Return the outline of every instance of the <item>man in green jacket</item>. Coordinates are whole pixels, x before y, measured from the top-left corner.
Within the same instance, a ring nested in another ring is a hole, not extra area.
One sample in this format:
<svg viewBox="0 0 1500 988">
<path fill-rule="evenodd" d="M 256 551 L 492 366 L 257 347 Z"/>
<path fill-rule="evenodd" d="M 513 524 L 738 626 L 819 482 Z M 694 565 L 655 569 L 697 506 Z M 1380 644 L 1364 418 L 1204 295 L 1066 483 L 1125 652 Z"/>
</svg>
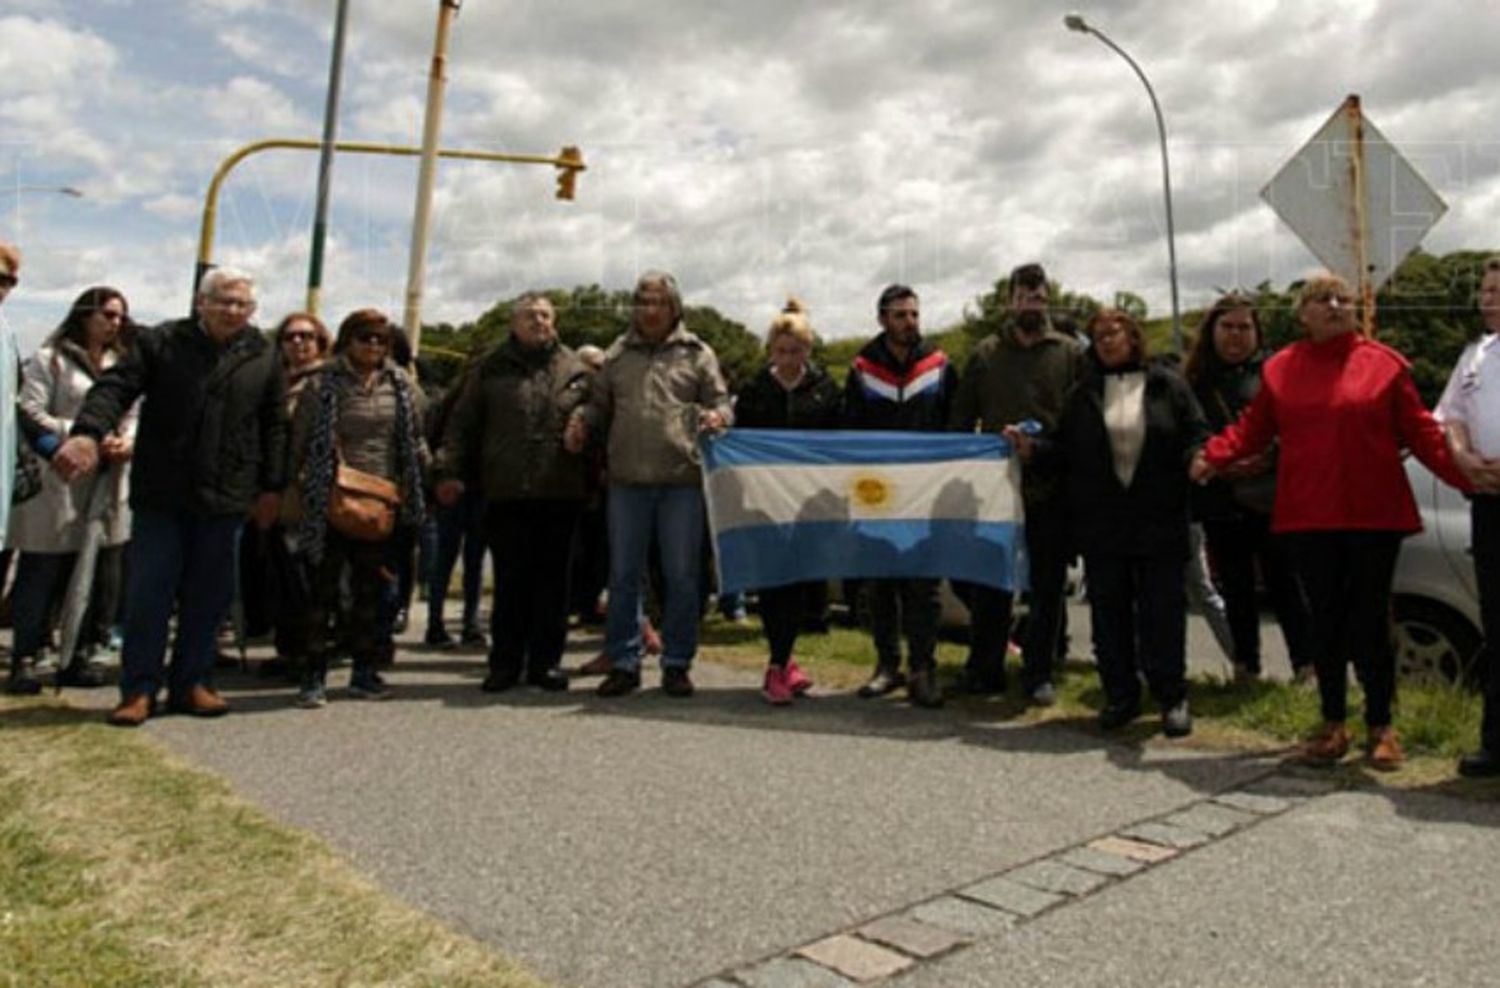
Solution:
<svg viewBox="0 0 1500 988">
<path fill-rule="evenodd" d="M 997 332 L 978 343 L 962 376 L 952 411 L 950 427 L 962 431 L 980 430 L 1013 437 L 1023 428 L 1046 435 L 1056 427 L 1065 395 L 1078 377 L 1082 353 L 1076 341 L 1053 327 L 1048 311 L 1050 295 L 1046 274 L 1041 264 L 1029 263 L 1016 268 L 1009 277 L 1009 316 Z M 1052 675 L 1061 629 L 1064 584 L 1069 553 L 1067 519 L 1060 475 L 1043 464 L 1028 464 L 1023 467 L 1022 490 L 1030 581 L 1031 607 L 1023 649 L 1022 686 L 1030 701 L 1043 706 L 1056 702 Z M 1005 661 L 1012 611 L 1011 592 L 972 583 L 961 588 L 971 614 L 971 650 L 959 688 L 979 695 L 1005 691 Z"/>
</svg>

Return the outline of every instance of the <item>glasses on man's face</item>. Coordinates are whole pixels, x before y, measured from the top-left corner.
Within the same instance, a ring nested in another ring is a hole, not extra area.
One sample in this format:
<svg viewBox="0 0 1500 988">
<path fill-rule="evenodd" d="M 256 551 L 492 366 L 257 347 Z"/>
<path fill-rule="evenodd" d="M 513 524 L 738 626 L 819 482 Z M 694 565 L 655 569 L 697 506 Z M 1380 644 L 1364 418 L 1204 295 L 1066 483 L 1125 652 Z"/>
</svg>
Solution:
<svg viewBox="0 0 1500 988">
<path fill-rule="evenodd" d="M 9 289 L 16 287 L 19 282 L 19 277 L 11 272 L 0 273 L 0 288 Z"/>
<path fill-rule="evenodd" d="M 253 309 L 255 304 L 253 300 L 244 298 L 214 296 L 209 300 L 216 306 L 227 309 L 235 309 L 246 310 Z"/>
<path fill-rule="evenodd" d="M 1332 305 L 1336 304 L 1347 308 L 1353 304 L 1353 297 L 1347 294 L 1329 292 L 1313 296 L 1311 300 L 1326 305 Z"/>
<path fill-rule="evenodd" d="M 377 331 L 365 331 L 356 334 L 354 338 L 356 342 L 368 345 L 377 345 L 383 347 L 389 346 L 389 335 L 385 333 Z"/>
<path fill-rule="evenodd" d="M 300 343 L 311 342 L 314 338 L 314 333 L 310 331 L 291 331 L 283 334 L 283 343 Z"/>
</svg>

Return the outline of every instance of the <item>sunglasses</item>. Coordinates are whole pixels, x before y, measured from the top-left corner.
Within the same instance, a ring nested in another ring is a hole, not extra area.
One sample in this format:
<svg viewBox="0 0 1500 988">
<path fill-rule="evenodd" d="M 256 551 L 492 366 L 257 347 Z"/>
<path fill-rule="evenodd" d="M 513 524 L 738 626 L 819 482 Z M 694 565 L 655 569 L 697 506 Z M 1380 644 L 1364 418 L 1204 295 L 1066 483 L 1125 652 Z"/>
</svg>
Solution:
<svg viewBox="0 0 1500 988">
<path fill-rule="evenodd" d="M 388 346 L 390 341 L 389 334 L 381 331 L 364 331 L 354 334 L 354 341 L 365 344 L 377 344 L 381 346 Z"/>
<path fill-rule="evenodd" d="M 283 334 L 283 343 L 294 342 L 306 342 L 315 339 L 315 334 L 310 331 L 292 331 Z"/>
<path fill-rule="evenodd" d="M 7 289 L 13 288 L 17 286 L 19 282 L 19 278 L 14 274 L 8 273 L 0 273 L 0 287 Z"/>
</svg>

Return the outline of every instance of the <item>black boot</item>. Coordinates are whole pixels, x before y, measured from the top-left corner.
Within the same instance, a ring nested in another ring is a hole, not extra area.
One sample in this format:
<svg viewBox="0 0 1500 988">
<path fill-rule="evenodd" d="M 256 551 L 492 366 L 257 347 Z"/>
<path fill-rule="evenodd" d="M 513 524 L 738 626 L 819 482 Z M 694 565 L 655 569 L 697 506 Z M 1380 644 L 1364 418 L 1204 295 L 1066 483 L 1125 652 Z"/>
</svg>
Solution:
<svg viewBox="0 0 1500 988">
<path fill-rule="evenodd" d="M 5 690 L 11 695 L 31 696 L 39 694 L 42 689 L 42 683 L 35 673 L 34 660 L 29 657 L 13 656 L 11 660 L 10 673 Z"/>
</svg>

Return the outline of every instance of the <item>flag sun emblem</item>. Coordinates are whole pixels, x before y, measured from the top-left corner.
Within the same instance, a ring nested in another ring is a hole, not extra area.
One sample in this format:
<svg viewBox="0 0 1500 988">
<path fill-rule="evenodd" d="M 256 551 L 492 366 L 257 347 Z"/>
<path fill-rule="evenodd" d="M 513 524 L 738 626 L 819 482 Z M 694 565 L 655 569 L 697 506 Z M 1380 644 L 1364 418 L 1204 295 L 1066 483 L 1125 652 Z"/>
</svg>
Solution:
<svg viewBox="0 0 1500 988">
<path fill-rule="evenodd" d="M 884 478 L 874 475 L 864 474 L 853 479 L 850 492 L 855 506 L 869 510 L 880 510 L 889 506 L 893 493 L 892 485 Z"/>
</svg>

